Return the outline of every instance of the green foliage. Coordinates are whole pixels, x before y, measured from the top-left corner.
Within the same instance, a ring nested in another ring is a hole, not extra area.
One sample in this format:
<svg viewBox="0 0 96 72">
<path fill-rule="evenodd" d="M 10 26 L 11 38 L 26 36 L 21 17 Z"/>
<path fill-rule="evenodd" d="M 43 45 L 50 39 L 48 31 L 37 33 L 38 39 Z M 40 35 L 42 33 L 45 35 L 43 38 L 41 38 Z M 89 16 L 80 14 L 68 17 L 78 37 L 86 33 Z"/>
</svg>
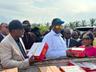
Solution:
<svg viewBox="0 0 96 72">
<path fill-rule="evenodd" d="M 42 24 L 38 27 L 40 28 L 40 32 L 43 33 L 49 30 L 49 26 L 45 25 L 42 25 Z"/>
</svg>

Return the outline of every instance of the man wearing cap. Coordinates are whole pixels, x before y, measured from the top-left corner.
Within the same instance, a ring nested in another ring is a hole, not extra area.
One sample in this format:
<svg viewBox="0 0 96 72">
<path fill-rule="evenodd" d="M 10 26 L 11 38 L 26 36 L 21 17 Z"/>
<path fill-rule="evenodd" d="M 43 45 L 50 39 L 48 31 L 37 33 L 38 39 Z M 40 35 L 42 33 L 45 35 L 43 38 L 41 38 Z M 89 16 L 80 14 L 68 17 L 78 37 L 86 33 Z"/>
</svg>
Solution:
<svg viewBox="0 0 96 72">
<path fill-rule="evenodd" d="M 35 69 L 32 69 L 32 66 L 30 70 L 30 65 L 33 64 L 34 60 L 31 58 L 33 57 L 29 58 L 27 57 L 25 47 L 24 46 L 21 38 L 24 33 L 24 30 L 22 25 L 20 21 L 18 20 L 14 20 L 10 22 L 8 27 L 9 29 L 9 34 L 1 41 L 0 48 L 0 58 L 3 69 L 17 67 L 19 68 L 20 72 L 33 72 L 31 71 L 36 72 L 38 71 L 36 71 L 37 69 L 34 71 L 33 70 Z"/>
<path fill-rule="evenodd" d="M 46 52 L 46 57 L 47 59 L 56 58 L 62 57 L 66 56 L 66 52 L 67 48 L 65 43 L 63 39 L 64 38 L 62 38 L 60 33 L 62 29 L 62 24 L 65 22 L 61 20 L 62 19 L 56 18 L 54 20 L 53 18 L 52 24 L 51 28 L 52 26 L 52 28 L 50 32 L 46 35 L 44 37 L 43 42 L 49 43 L 48 44 L 49 47 L 47 53 Z"/>
</svg>

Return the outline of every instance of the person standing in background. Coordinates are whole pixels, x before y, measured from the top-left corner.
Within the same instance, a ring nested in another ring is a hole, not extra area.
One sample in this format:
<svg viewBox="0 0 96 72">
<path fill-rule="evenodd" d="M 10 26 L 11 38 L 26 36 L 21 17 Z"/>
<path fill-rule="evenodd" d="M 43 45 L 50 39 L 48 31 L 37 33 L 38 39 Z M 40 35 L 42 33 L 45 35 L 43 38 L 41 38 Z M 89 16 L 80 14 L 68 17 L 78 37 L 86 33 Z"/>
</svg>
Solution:
<svg viewBox="0 0 96 72">
<path fill-rule="evenodd" d="M 81 40 L 80 39 L 79 36 L 80 36 L 78 32 L 77 31 L 73 31 L 71 36 L 73 37 L 71 38 L 77 41 Z"/>
<path fill-rule="evenodd" d="M 28 20 L 24 20 L 26 21 L 23 21 L 23 25 L 25 32 L 24 31 L 24 36 L 22 38 L 23 41 L 26 49 L 30 49 L 33 44 L 36 40 L 36 36 L 35 33 L 31 32 L 31 25 L 29 21 Z"/>
<path fill-rule="evenodd" d="M 2 41 L 4 37 L 8 35 L 9 31 L 8 28 L 8 24 L 6 23 L 1 23 L 0 28 L 0 43 Z"/>
<path fill-rule="evenodd" d="M 67 48 L 76 47 L 80 46 L 79 45 L 79 44 L 76 40 L 71 38 L 71 30 L 69 28 L 65 28 L 62 34 L 64 36 L 62 36 L 64 40 L 66 43 Z"/>
</svg>

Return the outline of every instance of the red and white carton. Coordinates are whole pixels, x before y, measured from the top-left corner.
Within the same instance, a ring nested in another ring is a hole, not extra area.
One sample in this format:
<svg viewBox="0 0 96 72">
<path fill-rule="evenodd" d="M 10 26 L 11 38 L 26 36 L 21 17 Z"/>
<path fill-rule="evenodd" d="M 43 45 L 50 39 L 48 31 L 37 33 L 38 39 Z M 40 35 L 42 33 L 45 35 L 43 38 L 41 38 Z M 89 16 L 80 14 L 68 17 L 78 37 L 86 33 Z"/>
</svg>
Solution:
<svg viewBox="0 0 96 72">
<path fill-rule="evenodd" d="M 61 66 L 60 69 L 62 72 L 87 72 L 78 66 Z"/>
<path fill-rule="evenodd" d="M 29 58 L 33 56 L 35 60 L 40 61 L 44 60 L 46 53 L 48 49 L 48 44 L 44 42 L 36 42 L 38 43 L 34 43 L 28 53 L 27 56 L 29 56 Z"/>
<path fill-rule="evenodd" d="M 69 61 L 68 66 L 78 66 L 84 70 L 86 72 L 96 72 L 96 64 L 91 62 L 77 62 Z"/>
<path fill-rule="evenodd" d="M 73 55 L 71 56 L 78 57 L 85 57 L 85 53 L 84 52 L 85 48 L 74 47 L 69 49 L 68 50 L 67 52 L 71 54 Z"/>
</svg>

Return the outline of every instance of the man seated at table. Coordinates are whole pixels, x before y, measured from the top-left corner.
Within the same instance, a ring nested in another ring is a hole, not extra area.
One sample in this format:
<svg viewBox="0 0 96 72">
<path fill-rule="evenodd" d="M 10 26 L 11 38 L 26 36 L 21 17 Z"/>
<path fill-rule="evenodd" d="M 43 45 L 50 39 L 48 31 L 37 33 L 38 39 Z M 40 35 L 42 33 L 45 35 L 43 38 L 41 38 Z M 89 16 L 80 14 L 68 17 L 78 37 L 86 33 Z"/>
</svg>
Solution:
<svg viewBox="0 0 96 72">
<path fill-rule="evenodd" d="M 53 58 L 57 58 L 66 56 L 66 52 L 67 48 L 65 42 L 61 36 L 60 31 L 61 33 L 62 28 L 62 24 L 65 22 L 61 20 L 62 19 L 56 18 L 54 20 L 53 18 L 52 24 L 52 28 L 50 32 L 46 35 L 44 37 L 43 42 L 49 43 L 48 44 L 49 47 L 46 55 L 46 58 L 50 59 Z"/>
</svg>

